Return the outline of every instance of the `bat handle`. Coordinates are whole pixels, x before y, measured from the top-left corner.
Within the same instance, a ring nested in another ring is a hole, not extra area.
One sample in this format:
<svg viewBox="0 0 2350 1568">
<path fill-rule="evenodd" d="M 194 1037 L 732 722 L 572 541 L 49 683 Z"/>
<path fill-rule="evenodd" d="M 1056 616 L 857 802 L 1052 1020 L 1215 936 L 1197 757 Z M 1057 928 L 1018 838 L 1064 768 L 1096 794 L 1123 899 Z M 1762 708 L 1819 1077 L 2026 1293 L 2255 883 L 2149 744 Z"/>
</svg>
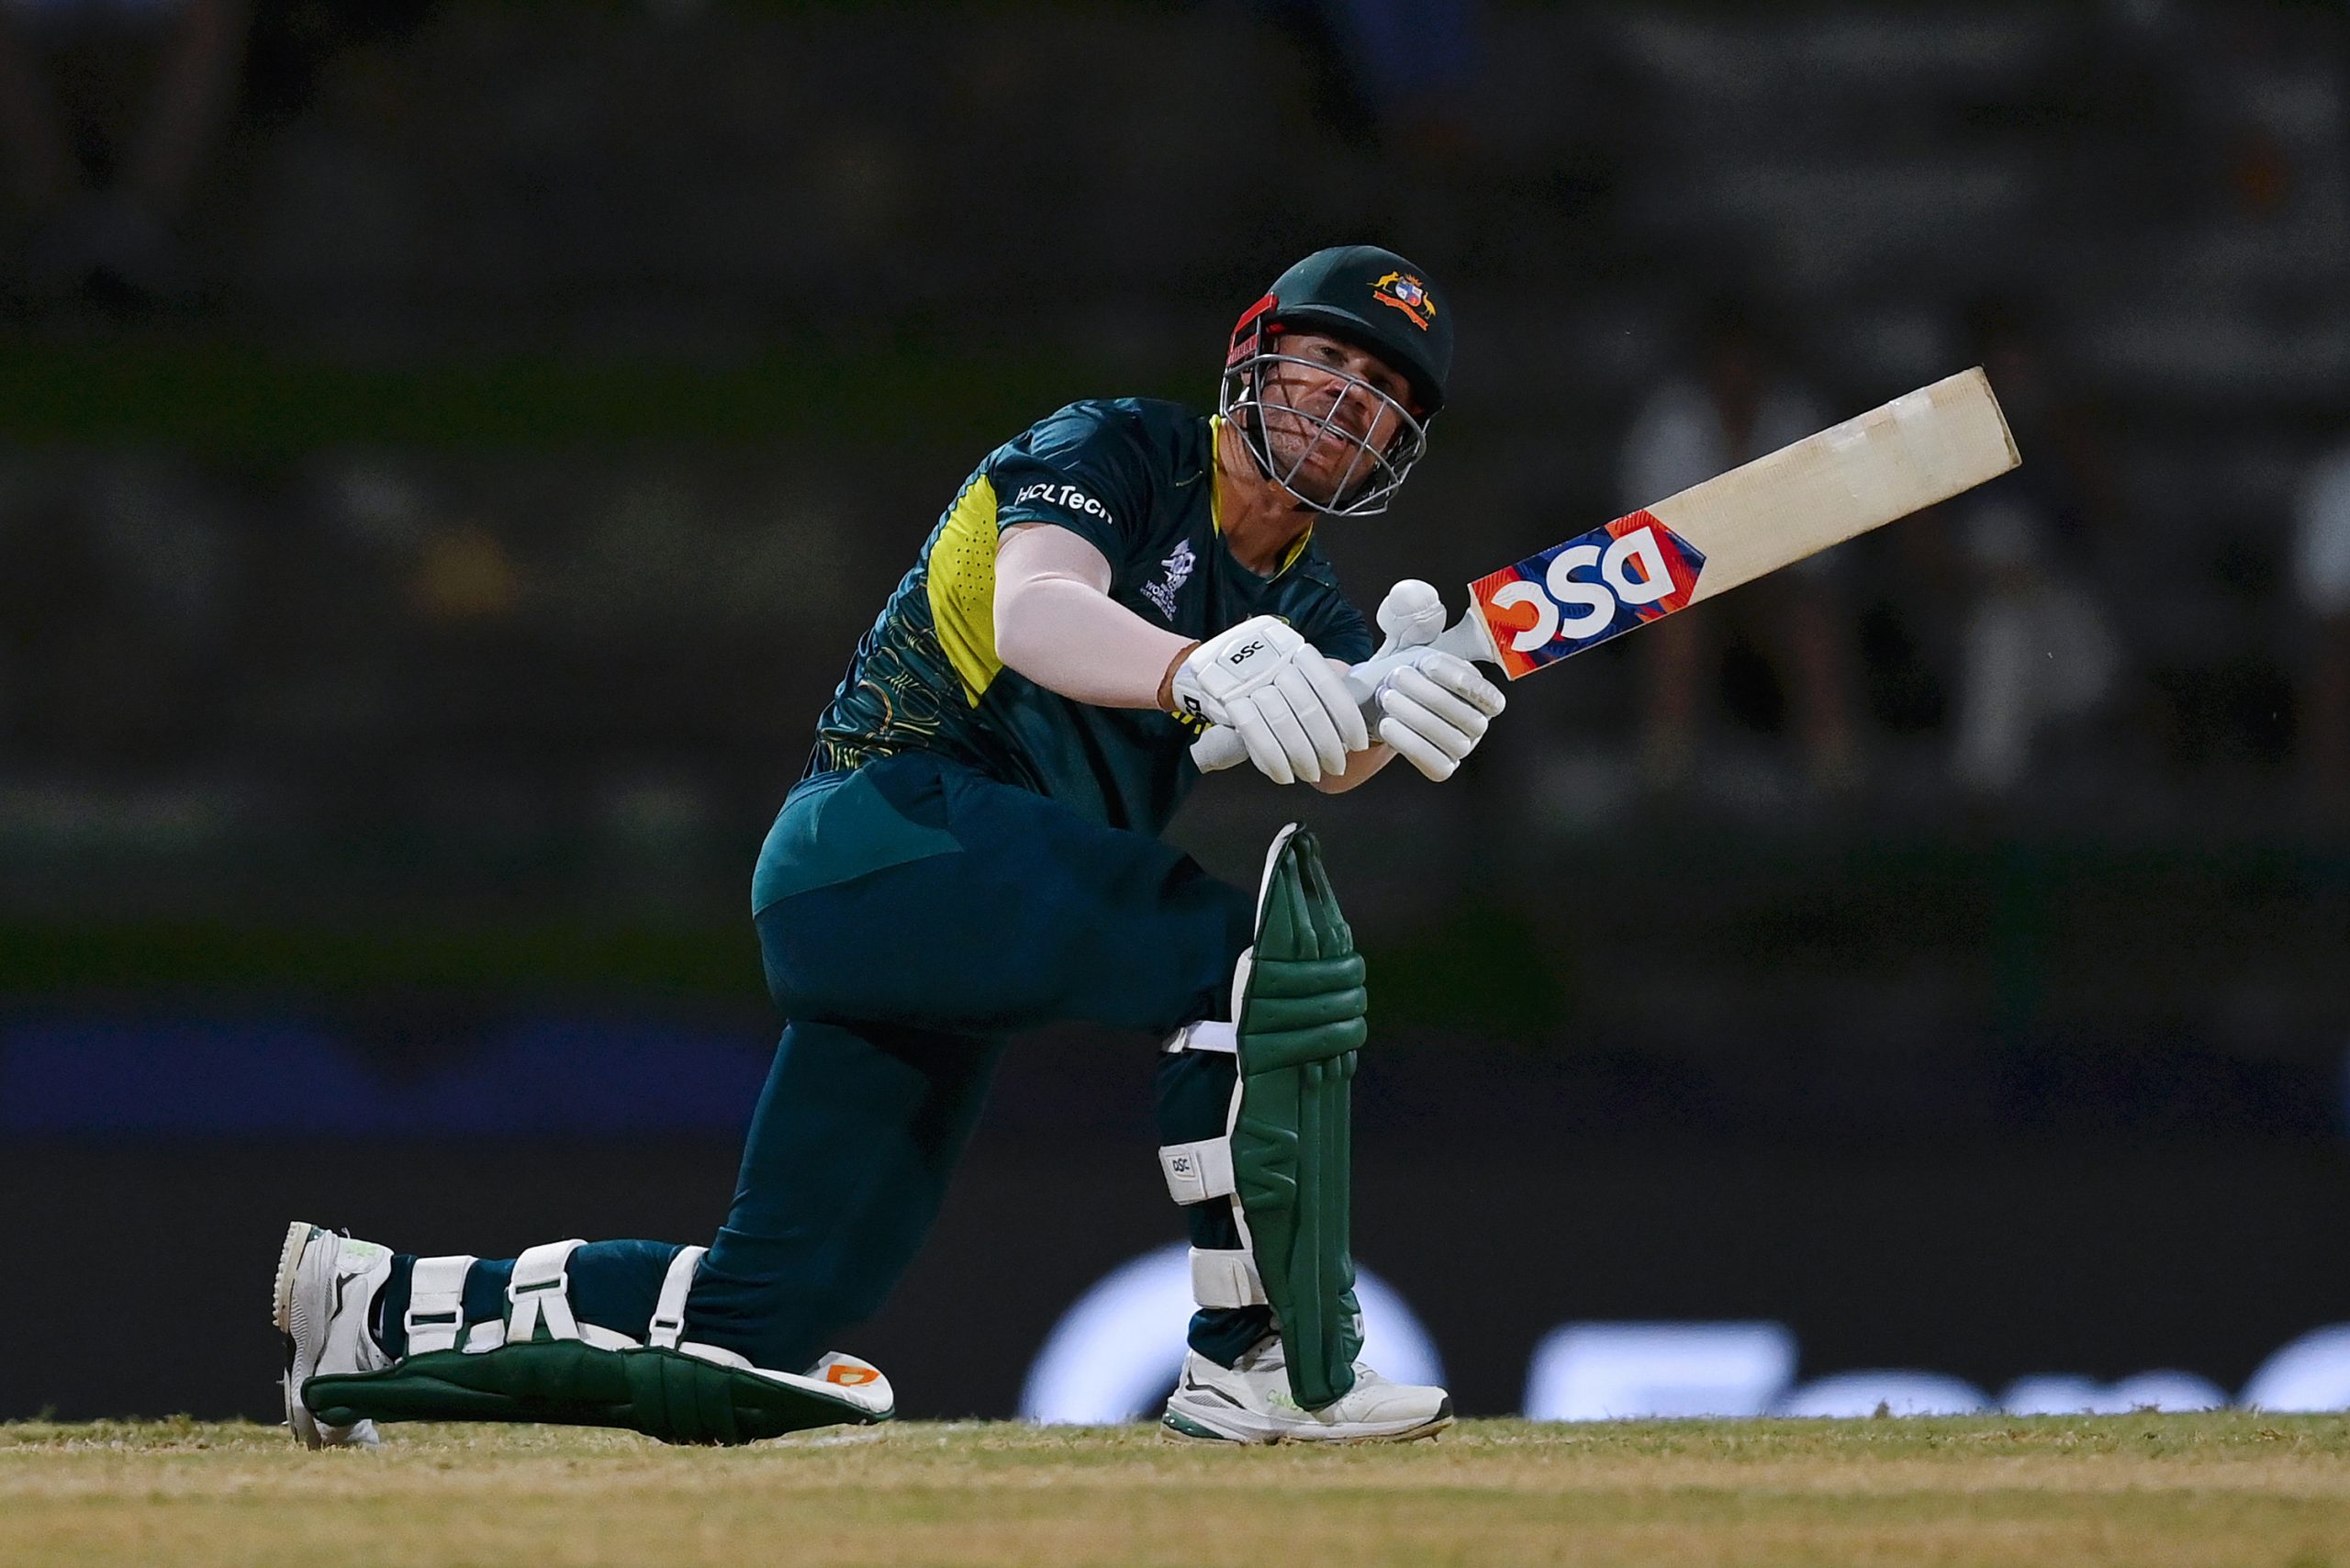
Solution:
<svg viewBox="0 0 2350 1568">
<path fill-rule="evenodd" d="M 1390 673 L 1431 648 L 1498 666 L 1500 656 L 1483 622 L 1473 608 L 1430 642 L 1382 655 L 1349 668 L 1344 680 L 1363 712 L 1367 729 L 1375 736 L 1382 715 L 1375 701 L 1378 688 Z M 1216 724 L 1207 729 L 1191 747 L 1191 756 L 1202 774 L 1227 769 L 1248 760 L 1246 748 L 1237 731 Z"/>
</svg>

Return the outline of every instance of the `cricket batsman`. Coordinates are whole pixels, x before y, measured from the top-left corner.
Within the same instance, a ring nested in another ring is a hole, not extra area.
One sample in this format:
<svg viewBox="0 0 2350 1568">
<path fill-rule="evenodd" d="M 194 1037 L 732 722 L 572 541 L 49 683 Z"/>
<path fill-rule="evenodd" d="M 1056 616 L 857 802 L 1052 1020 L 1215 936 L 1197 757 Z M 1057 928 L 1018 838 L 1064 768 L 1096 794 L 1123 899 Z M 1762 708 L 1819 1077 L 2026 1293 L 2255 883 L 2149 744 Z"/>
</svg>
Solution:
<svg viewBox="0 0 2350 1568">
<path fill-rule="evenodd" d="M 856 650 L 755 864 L 752 902 L 768 988 L 787 1024 L 751 1124 L 732 1208 L 710 1245 L 559 1239 L 505 1259 L 414 1255 L 294 1223 L 274 1280 L 289 1426 L 308 1447 L 375 1442 L 381 1420 L 518 1420 L 626 1427 L 673 1442 L 732 1443 L 893 1415 L 892 1390 L 878 1369 L 829 1347 L 880 1306 L 930 1226 L 1007 1039 L 1060 1019 L 1139 1031 L 1158 1041 L 1157 1108 L 1162 1170 L 1189 1223 L 1196 1312 L 1163 1428 L 1180 1438 L 1247 1443 L 1418 1439 L 1452 1422 L 1444 1389 L 1393 1383 L 1364 1364 L 1349 1248 L 1348 1086 L 1366 1032 L 1364 974 L 1312 835 L 1293 826 L 1276 838 L 1256 889 L 1225 885 L 1158 837 L 1199 773 L 1188 747 L 1210 724 L 1230 727 L 1263 775 L 1335 793 L 1358 786 L 1398 755 L 1441 780 L 1475 747 L 1505 700 L 1468 661 L 1427 648 L 1442 620 L 1427 584 L 1398 584 L 1384 605 L 1377 684 L 1345 678 L 1375 654 L 1370 632 L 1314 544 L 1316 521 L 1382 512 L 1421 457 L 1450 368 L 1451 308 L 1410 262 L 1375 246 L 1325 249 L 1287 270 L 1235 328 L 1214 417 L 1135 398 L 1071 404 L 990 454 L 968 478 Z"/>
</svg>

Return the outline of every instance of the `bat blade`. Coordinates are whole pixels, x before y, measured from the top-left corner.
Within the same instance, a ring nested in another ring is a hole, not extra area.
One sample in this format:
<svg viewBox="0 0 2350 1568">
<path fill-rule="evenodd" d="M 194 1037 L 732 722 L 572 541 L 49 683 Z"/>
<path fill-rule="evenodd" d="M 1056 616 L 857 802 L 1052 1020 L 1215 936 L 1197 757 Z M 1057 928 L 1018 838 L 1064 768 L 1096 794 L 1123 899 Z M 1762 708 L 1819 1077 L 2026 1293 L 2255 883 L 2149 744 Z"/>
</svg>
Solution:
<svg viewBox="0 0 2350 1568">
<path fill-rule="evenodd" d="M 1489 645 L 1477 650 L 1513 679 L 1964 491 L 2017 466 L 2020 459 L 1986 377 L 1978 367 L 1942 380 L 1471 583 L 1471 620 Z"/>
<path fill-rule="evenodd" d="M 1469 610 L 1427 646 L 1497 665 L 1512 680 L 1973 487 L 2018 466 L 2020 456 L 1987 379 L 1979 367 L 1943 379 L 1471 583 Z M 1347 678 L 1376 734 L 1375 687 L 1393 666 L 1426 651 L 1416 646 L 1383 655 L 1355 667 Z M 1236 766 L 1247 754 L 1236 733 L 1219 726 L 1208 730 L 1191 750 L 1203 772 Z"/>
</svg>

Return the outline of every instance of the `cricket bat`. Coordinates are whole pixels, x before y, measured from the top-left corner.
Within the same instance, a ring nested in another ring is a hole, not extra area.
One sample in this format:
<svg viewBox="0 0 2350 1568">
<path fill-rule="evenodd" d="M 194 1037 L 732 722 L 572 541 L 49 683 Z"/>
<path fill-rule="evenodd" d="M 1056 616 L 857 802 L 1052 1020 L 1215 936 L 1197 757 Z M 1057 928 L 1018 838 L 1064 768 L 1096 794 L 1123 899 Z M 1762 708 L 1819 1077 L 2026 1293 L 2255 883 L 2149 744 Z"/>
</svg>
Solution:
<svg viewBox="0 0 2350 1568">
<path fill-rule="evenodd" d="M 1949 377 L 1474 580 L 1467 612 L 1432 640 L 1359 665 L 1347 678 L 1359 700 L 1369 703 L 1390 667 L 1428 646 L 1497 666 L 1513 680 L 1971 488 L 2019 466 L 2020 455 L 1986 375 L 1979 367 Z M 1237 733 L 1218 726 L 1194 743 L 1192 755 L 1203 772 L 1231 767 L 1247 757 Z"/>
</svg>

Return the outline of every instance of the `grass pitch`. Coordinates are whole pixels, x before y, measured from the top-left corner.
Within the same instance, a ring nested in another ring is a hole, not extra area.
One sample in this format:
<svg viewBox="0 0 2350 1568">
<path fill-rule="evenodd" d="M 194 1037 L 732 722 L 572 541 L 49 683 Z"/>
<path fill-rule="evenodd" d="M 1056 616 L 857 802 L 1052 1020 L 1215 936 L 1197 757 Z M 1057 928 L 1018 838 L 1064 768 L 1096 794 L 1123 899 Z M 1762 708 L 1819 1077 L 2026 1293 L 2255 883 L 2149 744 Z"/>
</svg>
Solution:
<svg viewBox="0 0 2350 1568">
<path fill-rule="evenodd" d="M 1000 1424 L 917 1424 L 812 1434 L 732 1450 L 668 1449 L 625 1434 L 557 1428 L 397 1428 L 384 1450 L 305 1453 L 273 1428 L 186 1422 L 0 1425 L 0 1564 L 295 1565 L 784 1564 L 1092 1564 L 1294 1568 L 1301 1564 L 1895 1564 L 2350 1568 L 2350 1418 L 2230 1414 L 2114 1417 L 1630 1423 L 1571 1427 L 1470 1421 L 1434 1443 L 1334 1450 L 1245 1450 L 1169 1444 L 1149 1428 L 1046 1429 Z"/>
</svg>

